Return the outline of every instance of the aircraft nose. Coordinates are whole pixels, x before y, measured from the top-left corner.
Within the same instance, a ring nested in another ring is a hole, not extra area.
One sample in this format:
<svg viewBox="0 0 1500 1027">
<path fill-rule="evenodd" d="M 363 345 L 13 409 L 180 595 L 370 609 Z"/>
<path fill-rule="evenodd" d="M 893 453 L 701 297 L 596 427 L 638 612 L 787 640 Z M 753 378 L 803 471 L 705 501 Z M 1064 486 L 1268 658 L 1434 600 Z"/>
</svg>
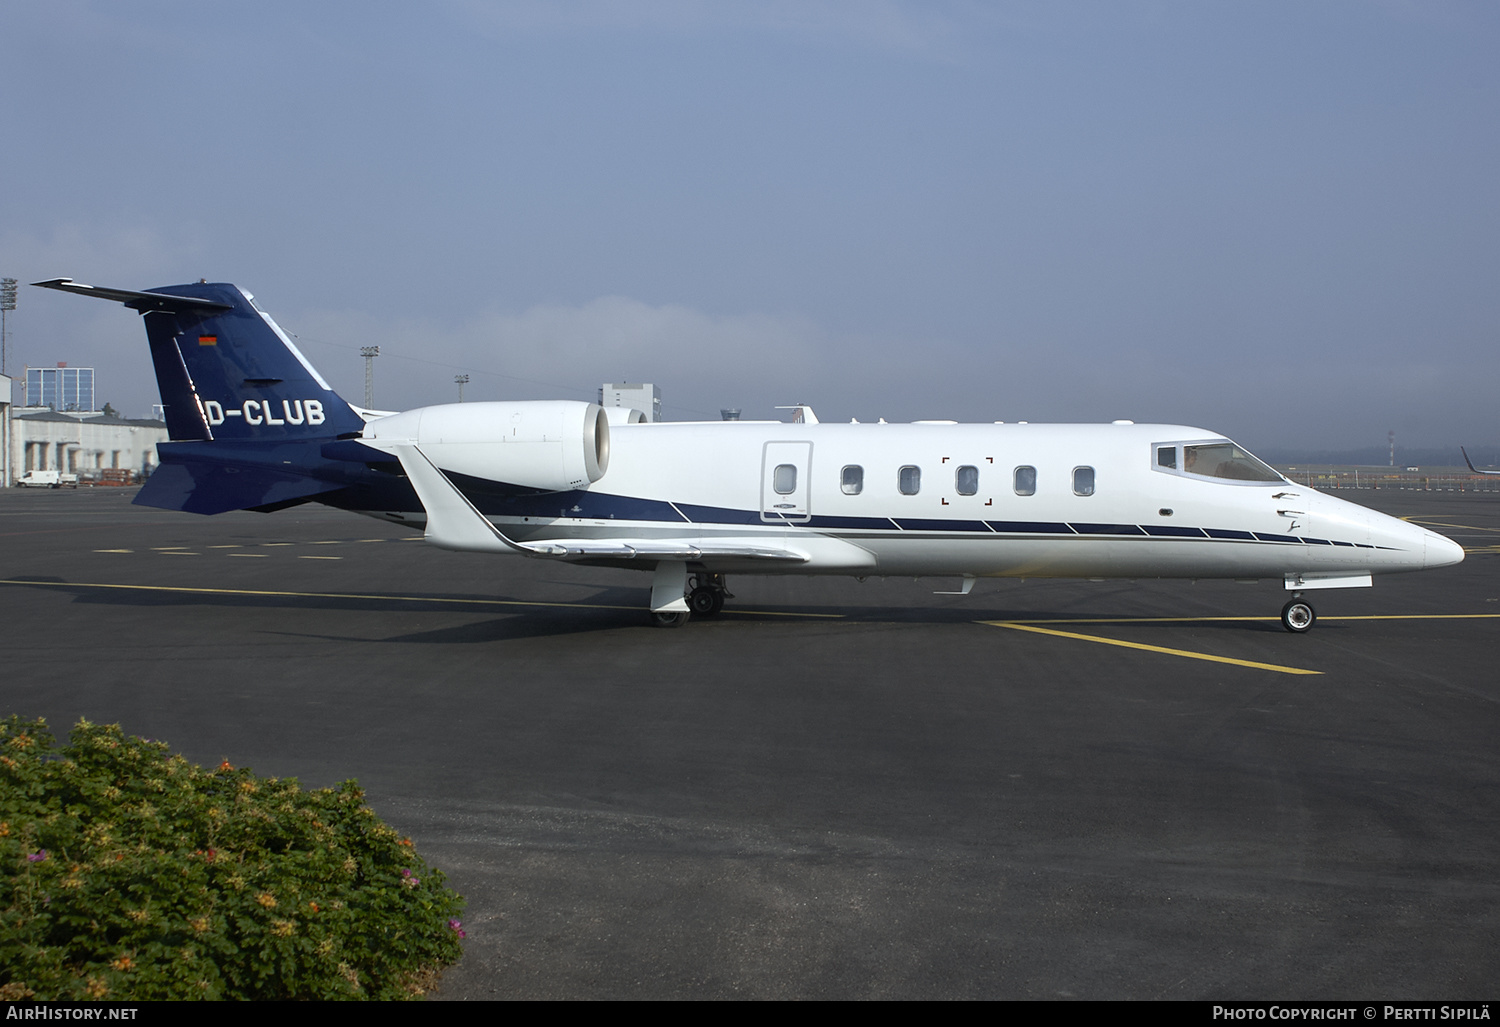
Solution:
<svg viewBox="0 0 1500 1027">
<path fill-rule="evenodd" d="M 1424 568 L 1433 568 L 1459 564 L 1465 557 L 1463 548 L 1457 543 L 1446 537 L 1431 531 L 1426 531 L 1424 537 Z"/>
</svg>

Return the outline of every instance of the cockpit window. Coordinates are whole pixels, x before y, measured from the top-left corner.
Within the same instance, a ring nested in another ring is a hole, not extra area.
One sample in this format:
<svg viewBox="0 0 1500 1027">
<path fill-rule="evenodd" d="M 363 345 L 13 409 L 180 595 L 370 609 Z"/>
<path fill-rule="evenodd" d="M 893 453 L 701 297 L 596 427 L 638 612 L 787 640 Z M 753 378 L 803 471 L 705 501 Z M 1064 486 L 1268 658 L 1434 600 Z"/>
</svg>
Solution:
<svg viewBox="0 0 1500 1027">
<path fill-rule="evenodd" d="M 1195 443 L 1170 442 L 1153 444 L 1152 467 L 1159 472 L 1250 484 L 1267 483 L 1282 483 L 1286 480 L 1268 465 L 1228 440 L 1219 439 Z"/>
<path fill-rule="evenodd" d="M 1188 474 L 1224 479 L 1252 482 L 1279 482 L 1283 480 L 1277 472 L 1249 453 L 1229 442 L 1221 442 L 1196 445 L 1184 445 L 1182 470 Z"/>
</svg>

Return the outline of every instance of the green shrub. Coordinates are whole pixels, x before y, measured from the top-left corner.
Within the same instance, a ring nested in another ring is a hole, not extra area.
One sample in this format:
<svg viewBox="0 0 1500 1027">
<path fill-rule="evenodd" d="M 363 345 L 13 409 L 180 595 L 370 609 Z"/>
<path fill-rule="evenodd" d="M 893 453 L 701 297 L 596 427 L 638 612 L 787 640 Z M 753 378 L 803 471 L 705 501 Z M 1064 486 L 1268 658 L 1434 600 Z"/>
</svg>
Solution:
<svg viewBox="0 0 1500 1027">
<path fill-rule="evenodd" d="M 0 965 L 0 999 L 349 998 L 414 998 L 460 955 L 462 899 L 417 854 L 411 842 L 377 819 L 353 780 L 332 788 L 304 792 L 294 779 L 261 778 L 227 763 L 208 771 L 170 753 L 167 744 L 125 736 L 119 727 L 78 723 L 67 746 L 58 747 L 43 720 L 26 723 L 15 717 L 0 723 Z"/>
</svg>

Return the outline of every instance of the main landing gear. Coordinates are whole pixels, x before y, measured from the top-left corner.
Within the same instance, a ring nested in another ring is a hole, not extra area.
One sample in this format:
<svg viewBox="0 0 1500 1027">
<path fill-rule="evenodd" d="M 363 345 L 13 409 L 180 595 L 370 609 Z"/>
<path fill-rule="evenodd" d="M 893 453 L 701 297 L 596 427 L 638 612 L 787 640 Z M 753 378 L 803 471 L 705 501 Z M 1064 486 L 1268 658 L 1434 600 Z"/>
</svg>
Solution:
<svg viewBox="0 0 1500 1027">
<path fill-rule="evenodd" d="M 1300 593 L 1294 593 L 1294 597 L 1283 606 L 1281 613 L 1281 620 L 1285 629 L 1290 632 L 1297 633 L 1305 633 L 1316 623 L 1316 612 L 1311 604 L 1300 597 Z"/>
<path fill-rule="evenodd" d="M 700 573 L 688 577 L 685 598 L 688 611 L 652 611 L 651 618 L 654 626 L 664 628 L 680 627 L 687 623 L 691 616 L 712 617 L 720 613 L 726 599 L 734 597 L 728 591 L 724 581 L 724 575 L 715 573 Z"/>
<path fill-rule="evenodd" d="M 705 617 L 715 616 L 722 610 L 725 600 L 732 597 L 725 586 L 723 574 L 704 574 L 693 575 L 690 579 L 690 589 L 687 595 L 688 606 L 693 614 Z"/>
</svg>

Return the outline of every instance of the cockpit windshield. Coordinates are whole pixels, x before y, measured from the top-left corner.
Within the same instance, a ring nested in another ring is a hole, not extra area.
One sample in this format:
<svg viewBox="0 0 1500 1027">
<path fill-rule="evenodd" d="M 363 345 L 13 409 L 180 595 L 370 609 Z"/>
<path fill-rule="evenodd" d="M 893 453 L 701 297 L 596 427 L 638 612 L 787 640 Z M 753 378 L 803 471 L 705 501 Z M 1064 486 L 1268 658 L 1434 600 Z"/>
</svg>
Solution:
<svg viewBox="0 0 1500 1027">
<path fill-rule="evenodd" d="M 1285 480 L 1276 471 L 1243 449 L 1227 440 L 1185 444 L 1160 444 L 1154 447 L 1156 452 L 1155 468 L 1165 472 L 1244 482 L 1276 483 Z"/>
</svg>

